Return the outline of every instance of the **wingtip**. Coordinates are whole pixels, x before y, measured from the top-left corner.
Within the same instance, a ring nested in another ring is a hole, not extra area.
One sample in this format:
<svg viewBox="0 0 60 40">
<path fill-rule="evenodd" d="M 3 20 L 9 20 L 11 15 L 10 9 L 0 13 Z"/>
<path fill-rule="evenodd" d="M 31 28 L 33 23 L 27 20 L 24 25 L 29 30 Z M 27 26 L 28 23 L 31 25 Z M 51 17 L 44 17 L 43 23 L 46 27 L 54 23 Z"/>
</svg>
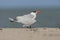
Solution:
<svg viewBox="0 0 60 40">
<path fill-rule="evenodd" d="M 14 19 L 10 18 L 9 17 L 10 22 L 14 22 Z"/>
</svg>

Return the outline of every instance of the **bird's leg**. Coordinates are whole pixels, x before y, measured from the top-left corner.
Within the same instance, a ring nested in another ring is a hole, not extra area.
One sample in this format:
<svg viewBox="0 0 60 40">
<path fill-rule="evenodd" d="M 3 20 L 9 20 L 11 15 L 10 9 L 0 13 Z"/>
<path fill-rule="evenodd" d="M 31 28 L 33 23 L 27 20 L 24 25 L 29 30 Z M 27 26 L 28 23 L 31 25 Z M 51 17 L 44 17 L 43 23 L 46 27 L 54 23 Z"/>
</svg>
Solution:
<svg viewBox="0 0 60 40">
<path fill-rule="evenodd" d="M 31 31 L 37 32 L 35 31 L 39 30 L 36 28 L 32 28 L 31 26 L 27 26 L 27 28 Z"/>
<path fill-rule="evenodd" d="M 29 28 L 28 25 L 27 28 Z"/>
<path fill-rule="evenodd" d="M 33 31 L 33 29 L 30 25 L 29 29 L 30 27 L 30 31 Z"/>
<path fill-rule="evenodd" d="M 28 28 L 33 28 L 31 26 Z"/>
<path fill-rule="evenodd" d="M 31 26 L 27 26 L 27 28 L 31 31 L 33 31 L 33 28 Z"/>
<path fill-rule="evenodd" d="M 31 28 L 31 26 L 27 26 L 27 28 Z"/>
</svg>

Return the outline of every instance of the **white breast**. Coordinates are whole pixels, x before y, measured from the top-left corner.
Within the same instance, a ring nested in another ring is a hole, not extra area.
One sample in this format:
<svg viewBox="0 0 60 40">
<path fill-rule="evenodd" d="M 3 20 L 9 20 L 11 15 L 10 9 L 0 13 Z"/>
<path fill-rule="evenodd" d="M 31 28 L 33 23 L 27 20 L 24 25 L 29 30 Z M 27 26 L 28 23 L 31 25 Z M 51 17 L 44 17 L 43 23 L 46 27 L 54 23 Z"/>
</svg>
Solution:
<svg viewBox="0 0 60 40">
<path fill-rule="evenodd" d="M 33 15 L 33 19 L 37 18 L 36 17 L 36 13 L 33 13 L 32 11 L 31 15 Z"/>
</svg>

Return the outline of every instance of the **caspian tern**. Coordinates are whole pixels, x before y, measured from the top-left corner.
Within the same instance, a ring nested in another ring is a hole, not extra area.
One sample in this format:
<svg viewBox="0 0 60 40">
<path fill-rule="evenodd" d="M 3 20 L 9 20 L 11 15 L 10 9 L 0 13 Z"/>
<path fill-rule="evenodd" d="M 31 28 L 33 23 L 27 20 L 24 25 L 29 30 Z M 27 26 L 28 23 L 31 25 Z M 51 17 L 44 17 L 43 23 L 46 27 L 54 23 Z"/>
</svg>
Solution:
<svg viewBox="0 0 60 40">
<path fill-rule="evenodd" d="M 36 14 L 40 13 L 40 10 L 36 10 L 38 11 L 34 11 L 29 14 L 21 16 L 17 16 L 15 19 L 11 18 L 9 18 L 10 22 L 15 22 L 24 24 L 23 25 L 23 27 L 31 28 L 31 25 L 35 23 L 36 21 L 35 17 L 36 19 Z"/>
</svg>

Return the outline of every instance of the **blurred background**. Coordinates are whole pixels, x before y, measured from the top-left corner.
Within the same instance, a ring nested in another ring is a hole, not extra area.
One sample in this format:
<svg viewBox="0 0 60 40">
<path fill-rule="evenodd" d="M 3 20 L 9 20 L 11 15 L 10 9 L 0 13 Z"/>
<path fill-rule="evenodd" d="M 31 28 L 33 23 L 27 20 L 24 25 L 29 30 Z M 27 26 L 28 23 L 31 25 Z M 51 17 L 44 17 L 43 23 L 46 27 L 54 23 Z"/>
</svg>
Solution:
<svg viewBox="0 0 60 40">
<path fill-rule="evenodd" d="M 41 10 L 42 12 L 42 14 L 38 15 L 37 16 L 36 20 L 38 21 L 33 25 L 31 26 L 34 27 L 38 27 L 36 28 L 41 27 L 45 27 L 52 28 L 56 28 L 60 27 L 60 0 L 0 0 L 0 28 L 18 28 L 22 27 L 22 24 L 17 23 L 13 23 L 9 22 L 9 18 L 8 20 L 9 17 L 14 18 L 17 16 L 28 14 L 32 11 L 35 10 Z"/>
</svg>

